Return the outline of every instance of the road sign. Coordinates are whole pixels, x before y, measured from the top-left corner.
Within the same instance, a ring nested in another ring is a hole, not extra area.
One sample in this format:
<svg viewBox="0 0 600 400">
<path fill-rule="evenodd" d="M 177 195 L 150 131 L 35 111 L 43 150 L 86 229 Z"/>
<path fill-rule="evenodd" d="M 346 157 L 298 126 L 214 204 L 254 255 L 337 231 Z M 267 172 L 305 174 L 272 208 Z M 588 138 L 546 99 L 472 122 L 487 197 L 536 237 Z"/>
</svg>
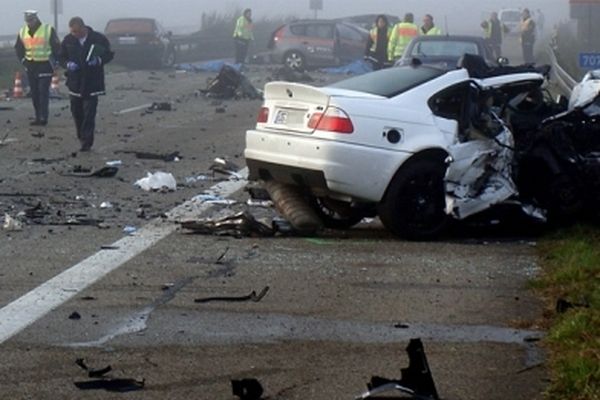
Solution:
<svg viewBox="0 0 600 400">
<path fill-rule="evenodd" d="M 600 69 L 600 53 L 579 53 L 579 64 L 580 68 L 585 69 Z"/>
<path fill-rule="evenodd" d="M 323 8 L 323 0 L 310 0 L 309 6 L 310 10 L 322 10 Z"/>
</svg>

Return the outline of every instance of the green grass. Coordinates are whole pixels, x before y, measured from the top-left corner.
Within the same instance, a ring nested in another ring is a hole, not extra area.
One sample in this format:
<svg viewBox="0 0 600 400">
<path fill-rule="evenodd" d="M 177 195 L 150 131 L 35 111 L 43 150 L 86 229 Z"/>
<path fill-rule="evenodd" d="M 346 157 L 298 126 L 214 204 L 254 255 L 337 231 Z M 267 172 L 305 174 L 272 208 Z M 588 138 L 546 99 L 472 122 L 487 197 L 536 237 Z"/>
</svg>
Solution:
<svg viewBox="0 0 600 400">
<path fill-rule="evenodd" d="M 578 305 L 562 314 L 557 314 L 552 317 L 551 326 L 545 342 L 549 352 L 549 363 L 551 378 L 551 383 L 546 393 L 546 398 L 550 400 L 600 400 L 600 229 L 591 227 L 578 226 L 559 233 L 542 241 L 540 246 L 543 274 L 533 285 L 542 290 L 553 306 L 559 297 Z"/>
</svg>

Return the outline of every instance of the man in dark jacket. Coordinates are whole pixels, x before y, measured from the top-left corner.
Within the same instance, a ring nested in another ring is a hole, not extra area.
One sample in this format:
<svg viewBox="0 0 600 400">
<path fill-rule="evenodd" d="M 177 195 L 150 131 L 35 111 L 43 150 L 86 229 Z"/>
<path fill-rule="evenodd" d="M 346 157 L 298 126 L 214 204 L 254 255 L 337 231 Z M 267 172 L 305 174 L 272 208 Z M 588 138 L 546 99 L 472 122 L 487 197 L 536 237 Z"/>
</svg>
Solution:
<svg viewBox="0 0 600 400">
<path fill-rule="evenodd" d="M 47 125 L 49 110 L 49 91 L 55 63 L 60 49 L 60 42 L 54 28 L 47 24 L 42 24 L 35 10 L 27 10 L 25 13 L 25 24 L 20 30 L 14 47 L 18 58 L 25 68 L 30 86 L 30 91 L 35 113 L 35 120 L 31 122 L 31 125 L 43 126 Z"/>
<path fill-rule="evenodd" d="M 61 47 L 61 64 L 66 70 L 67 80 L 66 84 L 70 94 L 71 110 L 76 127 L 77 135 L 81 144 L 81 151 L 89 151 L 94 143 L 95 120 L 98 101 L 98 96 L 105 94 L 104 71 L 103 66 L 111 61 L 115 55 L 110 48 L 110 44 L 107 38 L 86 25 L 81 17 L 73 17 L 69 23 L 70 33 L 63 40 Z"/>
<path fill-rule="evenodd" d="M 370 31 L 367 43 L 365 58 L 373 63 L 373 69 L 376 70 L 382 69 L 388 62 L 387 52 L 389 39 L 391 32 L 391 28 L 385 15 L 378 15 L 375 21 L 375 25 Z"/>
</svg>

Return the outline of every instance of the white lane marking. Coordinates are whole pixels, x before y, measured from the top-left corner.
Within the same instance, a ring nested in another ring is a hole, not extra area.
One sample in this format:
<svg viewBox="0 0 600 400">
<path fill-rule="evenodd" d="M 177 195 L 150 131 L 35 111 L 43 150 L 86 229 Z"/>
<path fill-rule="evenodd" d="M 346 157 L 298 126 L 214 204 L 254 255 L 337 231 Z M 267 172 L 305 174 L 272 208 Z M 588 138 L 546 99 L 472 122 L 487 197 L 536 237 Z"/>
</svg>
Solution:
<svg viewBox="0 0 600 400">
<path fill-rule="evenodd" d="M 0 344 L 4 342 L 67 301 L 91 285 L 172 233 L 177 229 L 177 225 L 173 223 L 166 223 L 160 219 L 155 219 L 137 231 L 135 235 L 122 238 L 111 245 L 116 249 L 100 251 L 68 269 L 29 292 L 11 303 L 0 309 Z M 196 217 L 209 209 L 213 205 L 190 200 L 171 210 L 167 215 L 172 219 L 178 219 L 192 216 Z M 210 190 L 219 193 L 222 197 L 227 197 L 239 190 L 245 185 L 246 181 L 242 180 L 226 181 L 213 186 Z M 245 168 L 239 172 L 243 177 L 247 176 L 248 170 Z"/>
</svg>

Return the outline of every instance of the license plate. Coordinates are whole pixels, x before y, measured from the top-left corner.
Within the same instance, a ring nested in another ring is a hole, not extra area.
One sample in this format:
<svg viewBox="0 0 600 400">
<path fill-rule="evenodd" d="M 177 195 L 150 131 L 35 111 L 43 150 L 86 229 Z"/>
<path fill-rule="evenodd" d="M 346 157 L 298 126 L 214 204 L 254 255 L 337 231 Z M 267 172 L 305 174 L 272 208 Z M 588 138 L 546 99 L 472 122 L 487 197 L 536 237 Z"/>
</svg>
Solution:
<svg viewBox="0 0 600 400">
<path fill-rule="evenodd" d="M 128 44 L 136 44 L 137 42 L 137 38 L 135 37 L 119 37 L 118 39 L 118 43 L 127 45 Z"/>
<path fill-rule="evenodd" d="M 302 125 L 304 122 L 304 111 L 298 110 L 289 110 L 285 109 L 283 110 L 279 110 L 275 115 L 274 124 L 289 125 Z"/>
</svg>

